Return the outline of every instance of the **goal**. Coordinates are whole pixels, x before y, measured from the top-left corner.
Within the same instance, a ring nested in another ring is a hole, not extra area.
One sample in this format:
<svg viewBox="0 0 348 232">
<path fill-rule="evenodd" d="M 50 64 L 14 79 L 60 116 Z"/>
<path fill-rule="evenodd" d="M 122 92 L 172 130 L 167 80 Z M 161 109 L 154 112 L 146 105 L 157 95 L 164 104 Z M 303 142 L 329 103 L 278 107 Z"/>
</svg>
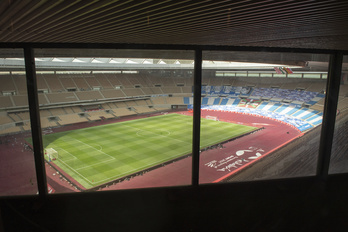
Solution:
<svg viewBox="0 0 348 232">
<path fill-rule="evenodd" d="M 51 148 L 47 148 L 46 147 L 45 152 L 46 157 L 47 155 L 48 161 L 52 161 L 58 159 L 59 154 L 55 149 Z"/>
<path fill-rule="evenodd" d="M 215 121 L 219 121 L 218 117 L 214 116 L 208 116 L 210 115 L 206 116 L 206 119 L 214 120 Z"/>
</svg>

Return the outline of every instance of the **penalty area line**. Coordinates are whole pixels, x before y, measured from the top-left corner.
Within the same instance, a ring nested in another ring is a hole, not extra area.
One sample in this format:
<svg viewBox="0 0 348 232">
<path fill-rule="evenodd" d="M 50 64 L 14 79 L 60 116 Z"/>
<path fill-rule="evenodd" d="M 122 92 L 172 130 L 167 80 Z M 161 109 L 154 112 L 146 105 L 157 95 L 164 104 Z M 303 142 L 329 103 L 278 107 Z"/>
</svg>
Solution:
<svg viewBox="0 0 348 232">
<path fill-rule="evenodd" d="M 60 160 L 58 161 L 62 163 L 74 172 L 84 179 L 90 184 L 92 185 L 94 184 L 90 181 L 84 176 L 76 170 L 66 163 L 64 161 Z"/>
</svg>

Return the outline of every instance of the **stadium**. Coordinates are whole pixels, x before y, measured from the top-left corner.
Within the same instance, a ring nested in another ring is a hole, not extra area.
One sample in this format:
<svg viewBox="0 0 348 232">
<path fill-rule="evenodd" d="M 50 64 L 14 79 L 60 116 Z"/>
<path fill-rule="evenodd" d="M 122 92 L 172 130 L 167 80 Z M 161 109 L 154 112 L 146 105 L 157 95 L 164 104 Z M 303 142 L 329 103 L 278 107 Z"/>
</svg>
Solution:
<svg viewBox="0 0 348 232">
<path fill-rule="evenodd" d="M 98 1 L 87 3 L 60 1 L 49 7 L 45 1 L 9 1 L 0 4 L 0 31 L 0 215 L 5 229 L 12 231 L 87 231 L 103 230 L 196 231 L 212 230 L 225 231 L 240 223 L 236 228 L 243 231 L 274 230 L 328 230 L 344 227 L 347 213 L 346 184 L 347 171 L 348 69 L 347 48 L 344 42 L 344 3 L 290 3 L 228 2 L 212 1 L 198 2 L 150 1 L 146 3 L 122 1 Z M 291 13 L 286 22 L 291 22 L 291 30 L 281 29 L 283 15 L 272 9 L 284 9 L 284 6 L 307 15 L 300 24 L 292 20 Z M 322 29 L 318 14 L 311 16 L 318 20 L 318 26 L 310 29 L 305 19 L 313 8 L 315 4 L 322 20 L 327 16 L 327 23 L 337 29 L 331 33 Z M 267 5 L 271 19 L 256 13 Z M 255 13 L 256 18 L 244 12 L 245 6 Z M 246 20 L 238 21 L 240 13 Z"/>
<path fill-rule="evenodd" d="M 74 53 L 56 57 L 46 57 L 45 53 L 51 53 L 55 51 L 39 51 L 43 54 L 35 57 L 41 124 L 48 182 L 51 192 L 107 190 L 129 188 L 154 187 L 190 184 L 191 174 L 193 91 L 193 60 L 183 59 L 127 57 L 76 57 Z M 303 66 L 287 65 L 288 60 L 282 60 L 278 64 L 260 63 L 256 54 L 249 53 L 254 57 L 254 62 L 239 62 L 237 53 L 226 53 L 233 61 L 223 59 L 218 60 L 203 60 L 201 103 L 200 183 L 207 183 L 293 177 L 315 175 L 316 151 L 297 152 L 294 148 L 308 140 L 312 143 L 319 143 L 318 138 L 311 138 L 321 127 L 326 86 L 328 62 L 324 62 L 325 54 L 318 60 L 306 60 Z M 2 58 L 3 66 L 10 71 L 2 71 L 2 137 L 2 150 L 8 149 L 15 166 L 18 159 L 29 161 L 29 155 L 12 148 L 14 143 L 20 149 L 32 152 L 31 130 L 25 76 L 20 69 L 23 59 L 19 57 Z M 344 115 L 347 109 L 347 87 L 342 85 L 340 91 L 342 98 L 339 102 L 338 115 Z M 34 181 L 29 172 L 25 175 L 28 187 L 32 186 L 29 180 Z M 293 149 L 291 158 L 283 153 L 285 149 Z M 104 50 L 86 52 L 104 54 Z M 332 158 L 339 159 L 345 154 L 338 154 Z M 299 54 L 297 60 L 303 59 L 307 56 Z M 211 52 L 205 55 L 212 58 L 215 53 Z M 163 51 L 152 53 L 159 57 Z M 171 56 L 184 55 L 171 52 Z M 335 165 L 332 172 L 341 168 Z M 128 56 L 135 51 L 127 51 Z M 272 54 L 273 58 L 282 54 Z M 150 52 L 143 51 L 143 56 Z M 193 55 L 186 52 L 186 56 Z"/>
</svg>

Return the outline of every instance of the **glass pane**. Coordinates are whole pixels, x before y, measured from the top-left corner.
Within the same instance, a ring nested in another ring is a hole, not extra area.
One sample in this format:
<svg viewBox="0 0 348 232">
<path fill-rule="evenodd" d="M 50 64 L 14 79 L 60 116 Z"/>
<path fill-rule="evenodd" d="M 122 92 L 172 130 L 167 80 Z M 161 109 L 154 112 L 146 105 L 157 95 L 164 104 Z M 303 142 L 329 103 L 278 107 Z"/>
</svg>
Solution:
<svg viewBox="0 0 348 232">
<path fill-rule="evenodd" d="M 329 57 L 325 55 L 251 52 L 223 52 L 207 51 L 203 53 L 204 63 L 219 61 L 230 63 L 230 70 L 252 73 L 260 72 L 259 76 L 216 77 L 210 74 L 220 70 L 217 65 L 214 70 L 207 66 L 203 66 L 203 77 L 208 84 L 202 88 L 204 95 L 202 99 L 202 110 L 200 174 L 200 183 L 243 181 L 284 178 L 315 175 L 316 169 L 324 101 L 326 85 L 326 80 L 302 78 L 309 71 L 314 72 L 327 73 Z M 269 76 L 261 75 L 265 73 L 273 73 Z"/>
<path fill-rule="evenodd" d="M 125 50 L 35 49 L 37 76 L 41 94 L 40 109 L 45 157 L 48 165 L 47 174 L 48 182 L 56 192 L 76 192 L 88 190 L 108 190 L 183 185 L 191 185 L 192 114 L 187 111 L 187 106 L 192 103 L 193 65 L 193 51 L 137 50 Z"/>
<path fill-rule="evenodd" d="M 28 139 L 31 138 L 31 130 L 28 103 L 26 79 L 25 72 L 23 51 L 20 49 L 0 49 L 0 78 L 1 82 L 0 91 L 0 177 L 0 196 L 19 195 L 37 194 L 38 190 L 35 170 L 34 157 L 32 147 L 28 142 Z"/>
<path fill-rule="evenodd" d="M 342 76 L 340 84 L 339 96 L 338 101 L 337 112 L 333 142 L 331 158 L 329 169 L 329 174 L 340 173 L 348 173 L 348 145 L 347 141 L 348 131 L 348 77 L 347 70 L 348 64 L 348 56 L 344 56 L 342 70 Z"/>
</svg>

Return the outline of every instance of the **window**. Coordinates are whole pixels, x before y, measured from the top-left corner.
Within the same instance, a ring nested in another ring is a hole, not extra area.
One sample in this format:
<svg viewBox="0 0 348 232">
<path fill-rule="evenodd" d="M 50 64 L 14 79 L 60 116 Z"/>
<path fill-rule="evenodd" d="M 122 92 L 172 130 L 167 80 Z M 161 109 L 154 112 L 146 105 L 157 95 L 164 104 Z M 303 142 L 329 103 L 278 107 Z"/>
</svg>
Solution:
<svg viewBox="0 0 348 232">
<path fill-rule="evenodd" d="M 340 82 L 340 86 L 338 96 L 338 100 L 337 111 L 333 141 L 329 171 L 330 174 L 339 173 L 348 173 L 348 148 L 346 139 L 348 134 L 348 76 L 346 72 L 346 69 L 343 65 L 342 70 L 342 74 Z M 344 64 L 348 62 L 348 56 L 344 56 L 343 60 Z"/>
<path fill-rule="evenodd" d="M 107 190 L 185 185 L 191 185 L 195 177 L 192 173 L 192 153 L 200 153 L 199 184 L 312 176 L 316 175 L 321 127 L 324 114 L 327 70 L 330 55 L 324 54 L 291 53 L 291 60 L 287 58 L 287 53 L 215 51 L 203 51 L 199 46 L 196 52 L 203 52 L 203 62 L 201 86 L 201 97 L 194 95 L 193 77 L 200 78 L 194 72 L 194 52 L 186 50 L 141 50 L 126 49 L 128 58 L 118 58 L 119 50 L 59 48 L 58 56 L 49 58 L 57 49 L 35 49 L 37 87 L 42 138 L 49 193 L 74 192 L 89 190 Z M 20 130 L 17 135 L 25 142 L 23 154 L 34 154 L 24 149 L 33 145 L 30 132 L 30 122 L 25 71 L 21 50 L 13 49 L 19 58 L 10 62 L 18 62 L 9 71 L 4 68 L 0 77 L 3 81 L 2 100 L 2 147 L 14 134 L 6 130 L 12 126 Z M 342 143 L 346 129 L 345 105 L 346 91 L 346 76 L 344 68 L 339 95 L 337 120 L 331 159 L 330 173 L 344 173 L 346 148 Z M 16 186 L 29 185 L 24 194 L 36 194 L 38 188 L 34 169 L 30 169 L 30 175 L 23 175 L 21 181 L 10 186 L 5 186 L 2 195 L 23 194 L 16 191 Z M 294 57 L 301 61 L 321 62 L 320 69 L 297 66 L 292 66 Z M 149 64 L 142 62 L 153 55 L 159 60 L 179 60 L 174 63 L 169 62 Z M 195 118 L 193 110 L 193 104 L 197 96 L 202 118 Z M 16 167 L 19 162 L 6 158 L 2 165 Z M 33 156 L 25 156 L 25 164 L 35 168 Z M 193 134 L 193 122 L 200 122 L 200 134 Z M 198 135 L 200 140 L 199 149 L 192 148 L 193 142 Z M 11 178 L 7 172 L 3 178 Z M 237 63 L 228 67 L 232 60 Z M 238 62 L 239 57 L 243 57 L 243 62 Z"/>
<path fill-rule="evenodd" d="M 24 55 L 22 49 L 0 49 L 0 54 L 10 54 L 18 59 L 11 60 L 10 64 L 6 64 L 7 60 L 5 59 L 5 64 L 1 68 L 5 74 L 0 76 L 1 83 L 0 106 L 0 192 L 0 196 L 13 195 L 36 195 L 38 191 L 34 160 L 34 155 L 32 145 L 30 144 L 31 138 L 31 127 L 29 110 L 27 92 L 27 85 L 25 72 L 21 71 L 15 71 L 9 72 L 6 68 L 10 68 L 12 64 L 22 71 L 24 68 Z M 7 95 L 8 91 L 12 94 Z"/>
<path fill-rule="evenodd" d="M 56 74 L 40 74 L 41 65 L 37 64 L 37 78 L 47 84 L 46 88 L 50 90 L 40 102 L 40 109 L 47 177 L 52 186 L 60 186 L 55 192 L 76 192 L 88 190 L 111 190 L 137 188 L 184 185 L 191 185 L 192 121 L 192 113 L 186 110 L 192 99 L 193 78 L 186 76 L 174 76 L 164 69 L 174 66 L 178 74 L 184 67 L 180 64 L 146 64 L 146 70 L 163 71 L 161 76 L 144 71 L 144 65 L 141 61 L 149 58 L 150 54 L 158 56 L 166 56 L 169 60 L 171 55 L 179 52 L 172 51 L 154 51 L 128 50 L 129 59 L 124 59 L 124 63 L 95 62 L 94 54 L 99 54 L 98 60 L 122 60 L 117 57 L 119 50 L 110 50 L 104 54 L 115 54 L 114 57 L 101 57 L 103 50 L 88 50 L 60 49 L 59 53 L 62 57 L 55 58 L 68 60 L 57 65 L 51 64 Z M 54 50 L 46 49 L 35 50 L 37 58 L 45 57 L 49 54 L 54 54 Z M 72 63 L 67 62 L 74 57 L 76 52 L 85 58 L 85 62 Z M 64 73 L 58 70 L 65 69 L 64 64 L 80 71 Z M 182 58 L 186 60 L 193 59 L 193 52 L 185 51 Z M 132 65 L 132 71 L 116 71 Z M 185 70 L 193 70 L 193 65 L 184 65 Z M 136 60 L 140 62 L 129 63 L 130 59 Z"/>
<path fill-rule="evenodd" d="M 293 73 L 297 70 L 303 72 L 300 67 L 293 67 L 290 60 L 296 56 L 297 60 L 312 60 L 312 56 L 308 54 L 292 54 L 288 61 L 286 53 L 244 52 L 226 52 L 204 51 L 203 58 L 207 57 L 227 61 L 231 59 L 238 62 L 238 57 L 248 57 L 248 63 L 265 63 L 279 61 L 276 65 L 287 68 L 272 68 L 274 76 L 281 77 L 288 75 L 286 79 L 276 79 L 269 75 L 260 75 L 254 72 L 250 66 L 233 67 L 248 72 L 248 77 L 242 77 L 237 73 L 236 77 L 224 77 L 218 82 L 210 82 L 209 88 L 203 89 L 205 94 L 202 100 L 200 183 L 247 181 L 263 179 L 273 179 L 303 176 L 314 176 L 316 172 L 319 143 L 324 100 L 325 96 L 322 92 L 327 83 L 319 78 L 312 81 L 304 80 L 301 73 Z M 320 59 L 328 65 L 329 57 L 325 55 L 319 55 Z M 209 67 L 203 66 L 204 71 L 208 73 Z M 269 70 L 270 66 L 264 65 L 264 70 Z M 277 74 L 283 70 L 287 74 Z"/>
</svg>

